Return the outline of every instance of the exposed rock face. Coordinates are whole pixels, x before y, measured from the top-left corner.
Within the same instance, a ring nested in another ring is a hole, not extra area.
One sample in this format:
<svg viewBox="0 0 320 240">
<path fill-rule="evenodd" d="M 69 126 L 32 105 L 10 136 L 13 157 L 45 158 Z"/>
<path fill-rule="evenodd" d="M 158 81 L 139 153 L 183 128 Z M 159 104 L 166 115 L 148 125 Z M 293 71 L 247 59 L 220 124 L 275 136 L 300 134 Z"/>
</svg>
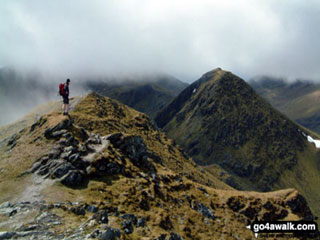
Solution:
<svg viewBox="0 0 320 240">
<path fill-rule="evenodd" d="M 174 233 L 170 233 L 170 236 L 168 240 L 183 240 L 183 238 L 178 234 Z"/>
<path fill-rule="evenodd" d="M 108 175 L 114 175 L 121 174 L 126 176 L 129 174 L 125 171 L 126 163 L 122 156 L 112 158 L 100 156 L 96 149 L 102 148 L 100 151 L 107 147 L 110 141 L 113 147 L 109 146 L 111 153 L 117 149 L 136 166 L 147 172 L 155 172 L 155 168 L 152 161 L 159 162 L 157 156 L 149 151 L 143 140 L 140 136 L 126 135 L 120 132 L 104 137 L 99 136 L 101 135 L 90 133 L 83 128 L 75 126 L 72 120 L 68 118 L 62 121 L 55 126 L 47 129 L 44 134 L 47 139 L 54 140 L 55 144 L 49 154 L 42 157 L 36 161 L 28 172 L 39 174 L 47 178 L 56 179 L 65 185 L 72 188 L 80 187 L 84 184 L 91 178 L 102 177 Z"/>
<path fill-rule="evenodd" d="M 100 237 L 101 240 L 113 240 L 120 239 L 121 235 L 121 233 L 119 229 L 116 229 L 108 227 L 107 229 Z"/>
<path fill-rule="evenodd" d="M 44 134 L 46 138 L 57 141 L 50 153 L 36 161 L 33 165 L 30 171 L 37 174 L 42 175 L 46 178 L 58 179 L 67 186 L 72 187 L 77 187 L 83 185 L 87 176 L 86 169 L 90 163 L 82 159 L 82 156 L 90 154 L 88 148 L 82 146 L 79 141 L 74 138 L 72 128 L 75 128 L 71 120 L 69 118 L 63 120 L 55 126 L 46 130 Z M 84 129 L 80 128 L 77 132 L 80 132 L 80 139 L 85 140 L 84 145 L 88 145 L 94 141 L 90 138 L 88 134 Z M 99 138 L 98 136 L 94 136 L 95 138 Z"/>
<path fill-rule="evenodd" d="M 108 221 L 108 212 L 107 210 L 103 210 L 101 211 L 100 211 L 96 213 L 94 213 L 96 214 L 92 217 L 100 223 L 106 223 L 107 225 Z"/>
<path fill-rule="evenodd" d="M 85 181 L 85 179 L 86 175 L 84 171 L 75 170 L 71 170 L 61 179 L 61 183 L 69 187 L 75 187 L 82 186 Z"/>
<path fill-rule="evenodd" d="M 86 105 L 76 121 L 68 120 L 60 115 L 50 115 L 45 125 L 35 124 L 33 131 L 27 129 L 17 137 L 16 148 L 22 152 L 21 145 L 23 141 L 28 143 L 30 153 L 35 142 L 41 146 L 35 149 L 36 154 L 19 173 L 29 168 L 24 174 L 14 178 L 15 187 L 23 192 L 22 197 L 36 192 L 35 200 L 26 200 L 20 203 L 3 202 L 0 206 L 1 229 L 6 230 L 0 236 L 15 239 L 63 239 L 67 240 L 90 239 L 142 239 L 146 238 L 170 240 L 189 239 L 251 239 L 255 235 L 245 227 L 255 219 L 284 219 L 288 218 L 301 219 L 308 217 L 309 209 L 307 203 L 292 190 L 279 191 L 274 193 L 241 192 L 230 189 L 221 190 L 191 180 L 202 178 L 205 171 L 200 171 L 196 165 L 187 165 L 189 159 L 178 160 L 177 156 L 183 156 L 172 143 L 156 130 L 152 131 L 146 119 L 135 112 L 126 112 L 124 107 L 100 97 L 93 100 L 97 103 L 109 104 L 121 118 L 117 122 L 103 117 L 111 113 L 98 105 L 90 108 Z M 138 125 L 133 119 L 124 124 L 120 122 L 127 114 L 138 121 Z M 184 170 L 186 166 L 193 166 L 190 179 Z M 93 111 L 98 114 L 82 121 L 87 115 L 82 113 Z M 0 161 L 0 180 L 4 180 L 1 166 L 4 161 Z M 108 129 L 111 124 L 115 126 L 112 130 Z M 17 183 L 24 184 L 22 189 Z M 132 132 L 124 130 L 134 128 Z M 98 131 L 91 126 L 98 126 Z M 8 189 L 2 187 L 4 193 Z M 45 145 L 46 151 L 41 150 Z M 32 159 L 37 160 L 32 164 Z"/>
<path fill-rule="evenodd" d="M 264 202 L 260 199 L 254 199 L 256 200 L 246 198 L 243 196 L 233 196 L 228 199 L 227 203 L 228 207 L 234 211 L 239 213 L 247 217 L 251 221 L 257 219 L 263 221 L 277 221 L 285 219 L 289 213 L 289 209 L 294 213 L 301 217 L 301 219 L 308 221 L 314 221 L 315 218 L 310 209 L 304 197 L 296 192 L 293 192 L 280 202 L 277 202 L 269 200 Z"/>
<path fill-rule="evenodd" d="M 115 147 L 120 149 L 125 155 L 127 155 L 133 164 L 139 167 L 153 171 L 155 171 L 155 169 L 153 165 L 148 159 L 149 156 L 153 156 L 147 151 L 147 148 L 143 140 L 140 136 L 125 136 L 121 133 L 117 133 L 112 135 L 108 137 L 108 139 Z"/>
<path fill-rule="evenodd" d="M 18 136 L 17 134 L 13 134 L 8 141 L 7 146 L 10 146 L 11 150 L 16 144 L 16 143 Z"/>
<path fill-rule="evenodd" d="M 314 220 L 314 217 L 311 211 L 305 198 L 300 194 L 296 194 L 291 198 L 288 199 L 286 203 L 289 206 L 293 213 L 297 214 L 307 221 L 311 221 Z"/>
<path fill-rule="evenodd" d="M 191 204 L 193 209 L 199 212 L 205 217 L 210 219 L 215 220 L 215 216 L 214 216 L 212 211 L 206 206 L 202 203 L 192 202 L 192 204 Z"/>
<path fill-rule="evenodd" d="M 58 138 L 63 135 L 63 134 L 67 132 L 66 130 L 70 129 L 72 125 L 72 121 L 68 118 L 69 119 L 65 119 L 61 122 L 55 126 L 46 130 L 45 133 L 45 137 L 48 138 Z"/>
</svg>

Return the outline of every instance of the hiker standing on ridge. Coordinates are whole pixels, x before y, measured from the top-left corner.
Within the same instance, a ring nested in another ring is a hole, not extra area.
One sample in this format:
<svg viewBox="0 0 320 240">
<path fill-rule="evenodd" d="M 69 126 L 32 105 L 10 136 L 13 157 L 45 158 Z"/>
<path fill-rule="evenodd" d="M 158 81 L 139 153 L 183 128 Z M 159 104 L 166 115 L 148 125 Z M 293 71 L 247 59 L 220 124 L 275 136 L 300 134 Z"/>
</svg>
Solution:
<svg viewBox="0 0 320 240">
<path fill-rule="evenodd" d="M 60 94 L 63 98 L 63 108 L 64 112 L 63 115 L 68 115 L 69 107 L 69 86 L 71 81 L 69 80 L 71 79 L 67 79 L 65 84 L 61 83 L 59 86 L 59 92 Z"/>
</svg>

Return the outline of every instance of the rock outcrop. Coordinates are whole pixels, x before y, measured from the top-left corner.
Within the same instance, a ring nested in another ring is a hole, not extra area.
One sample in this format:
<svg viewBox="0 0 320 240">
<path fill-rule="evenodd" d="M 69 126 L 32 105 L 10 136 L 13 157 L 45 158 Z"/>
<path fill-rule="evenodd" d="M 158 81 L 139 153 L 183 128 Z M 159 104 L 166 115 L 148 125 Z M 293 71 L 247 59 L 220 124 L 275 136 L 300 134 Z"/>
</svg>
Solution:
<svg viewBox="0 0 320 240">
<path fill-rule="evenodd" d="M 216 178 L 197 166 L 170 140 L 150 124 L 148 118 L 115 102 L 95 95 L 89 95 L 69 117 L 53 114 L 44 116 L 32 126 L 12 138 L 16 145 L 10 152 L 10 145 L 0 146 L 0 154 L 3 148 L 8 158 L 0 161 L 0 199 L 7 198 L 0 206 L 0 239 L 63 239 L 67 240 L 86 239 L 112 239 L 116 240 L 145 239 L 183 240 L 196 239 L 251 239 L 255 235 L 245 226 L 256 220 L 311 220 L 315 219 L 305 199 L 296 191 L 291 189 L 270 193 L 244 192 L 237 191 L 219 182 Z M 4 180 L 9 187 L 3 185 Z M 219 185 L 220 189 L 212 187 Z M 12 167 L 11 162 L 17 165 Z"/>
</svg>

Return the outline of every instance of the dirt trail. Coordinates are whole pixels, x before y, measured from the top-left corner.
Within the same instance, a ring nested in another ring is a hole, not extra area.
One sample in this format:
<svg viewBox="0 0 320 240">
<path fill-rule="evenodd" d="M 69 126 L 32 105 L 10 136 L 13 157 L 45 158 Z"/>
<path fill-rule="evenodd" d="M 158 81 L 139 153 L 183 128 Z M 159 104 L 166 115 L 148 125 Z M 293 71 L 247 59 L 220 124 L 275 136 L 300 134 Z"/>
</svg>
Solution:
<svg viewBox="0 0 320 240">
<path fill-rule="evenodd" d="M 35 174 L 32 174 L 31 176 L 31 180 L 30 182 L 25 189 L 18 197 L 13 200 L 13 202 L 32 202 L 39 201 L 43 200 L 43 196 L 41 195 L 41 191 L 50 186 L 54 184 L 55 181 L 50 179 L 43 179 L 43 177 Z"/>
</svg>

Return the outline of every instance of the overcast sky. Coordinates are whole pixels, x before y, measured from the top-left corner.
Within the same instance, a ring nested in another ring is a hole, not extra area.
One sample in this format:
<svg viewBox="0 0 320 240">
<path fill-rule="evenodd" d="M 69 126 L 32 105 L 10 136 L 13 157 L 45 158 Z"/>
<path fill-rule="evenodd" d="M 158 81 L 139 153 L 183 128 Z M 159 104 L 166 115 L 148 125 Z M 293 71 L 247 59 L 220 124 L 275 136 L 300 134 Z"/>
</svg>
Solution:
<svg viewBox="0 0 320 240">
<path fill-rule="evenodd" d="M 160 72 L 166 72 L 186 81 L 196 80 L 200 75 L 218 66 L 237 74 L 246 79 L 263 74 L 296 78 L 320 79 L 320 0 L 314 0 L 169 0 L 56 0 L 52 1 L 34 0 L 1 0 L 0 7 L 0 66 L 9 66 L 21 69 L 37 69 L 66 76 L 72 76 L 96 74 L 100 75 Z"/>
</svg>

